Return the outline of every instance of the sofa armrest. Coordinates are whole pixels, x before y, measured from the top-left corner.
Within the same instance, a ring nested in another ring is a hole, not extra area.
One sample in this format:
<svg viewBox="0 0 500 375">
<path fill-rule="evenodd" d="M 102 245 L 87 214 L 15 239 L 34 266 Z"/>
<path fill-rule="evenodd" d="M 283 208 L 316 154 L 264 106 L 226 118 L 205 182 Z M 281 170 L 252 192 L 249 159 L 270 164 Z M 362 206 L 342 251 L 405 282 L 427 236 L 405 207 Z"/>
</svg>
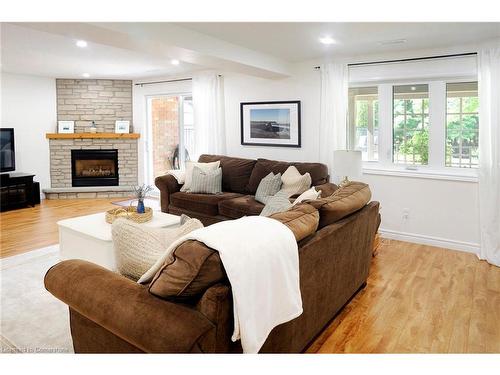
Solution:
<svg viewBox="0 0 500 375">
<path fill-rule="evenodd" d="M 73 259 L 61 262 L 49 269 L 44 280 L 46 289 L 77 312 L 113 334 L 145 352 L 168 353 L 182 353 L 206 351 L 211 352 L 215 351 L 215 326 L 203 314 L 192 308 L 162 300 L 150 294 L 145 286 L 140 285 L 120 275 L 87 261 Z"/>
<path fill-rule="evenodd" d="M 175 177 L 167 174 L 162 176 L 156 177 L 155 181 L 155 185 L 157 186 L 160 191 L 161 211 L 164 212 L 168 212 L 168 208 L 170 200 L 170 194 L 180 191 L 181 185 L 177 181 Z"/>
<path fill-rule="evenodd" d="M 323 184 L 315 186 L 316 189 L 322 191 L 321 196 L 323 198 L 327 197 L 333 194 L 338 188 L 338 186 L 337 185 L 333 183 L 328 182 Z"/>
</svg>

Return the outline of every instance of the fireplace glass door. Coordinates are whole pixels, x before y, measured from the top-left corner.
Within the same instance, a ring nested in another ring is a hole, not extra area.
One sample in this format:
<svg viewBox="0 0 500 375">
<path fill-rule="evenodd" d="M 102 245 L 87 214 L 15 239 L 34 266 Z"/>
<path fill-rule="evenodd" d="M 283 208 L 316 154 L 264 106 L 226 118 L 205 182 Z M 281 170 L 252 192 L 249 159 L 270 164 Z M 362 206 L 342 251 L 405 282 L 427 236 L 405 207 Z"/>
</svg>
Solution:
<svg viewBox="0 0 500 375">
<path fill-rule="evenodd" d="M 72 158 L 72 186 L 114 186 L 118 185 L 118 157 L 117 150 L 72 150 L 71 156 Z"/>
</svg>

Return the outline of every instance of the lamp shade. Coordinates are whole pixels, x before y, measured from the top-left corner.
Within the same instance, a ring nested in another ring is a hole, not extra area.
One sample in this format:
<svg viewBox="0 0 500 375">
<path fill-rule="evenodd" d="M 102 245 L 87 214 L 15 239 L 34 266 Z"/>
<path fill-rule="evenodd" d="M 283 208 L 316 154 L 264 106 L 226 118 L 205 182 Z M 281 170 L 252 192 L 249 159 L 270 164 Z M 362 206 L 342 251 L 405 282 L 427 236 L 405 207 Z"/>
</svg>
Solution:
<svg viewBox="0 0 500 375">
<path fill-rule="evenodd" d="M 359 177 L 362 173 L 362 155 L 361 151 L 347 150 L 334 150 L 333 170 L 333 174 L 340 176 Z"/>
</svg>

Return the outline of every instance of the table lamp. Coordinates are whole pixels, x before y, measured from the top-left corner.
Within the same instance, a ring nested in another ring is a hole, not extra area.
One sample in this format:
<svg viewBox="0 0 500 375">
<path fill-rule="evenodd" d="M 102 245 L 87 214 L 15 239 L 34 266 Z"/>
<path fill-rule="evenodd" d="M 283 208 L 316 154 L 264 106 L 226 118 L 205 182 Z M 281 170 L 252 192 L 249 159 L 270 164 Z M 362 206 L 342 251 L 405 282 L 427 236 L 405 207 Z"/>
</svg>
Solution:
<svg viewBox="0 0 500 375">
<path fill-rule="evenodd" d="M 361 176 L 362 170 L 362 155 L 361 151 L 347 150 L 336 150 L 334 152 L 333 169 L 334 167 L 333 174 L 340 176 L 344 176 L 344 178 L 340 184 L 340 186 L 344 186 L 350 182 L 348 176 L 354 177 Z"/>
</svg>

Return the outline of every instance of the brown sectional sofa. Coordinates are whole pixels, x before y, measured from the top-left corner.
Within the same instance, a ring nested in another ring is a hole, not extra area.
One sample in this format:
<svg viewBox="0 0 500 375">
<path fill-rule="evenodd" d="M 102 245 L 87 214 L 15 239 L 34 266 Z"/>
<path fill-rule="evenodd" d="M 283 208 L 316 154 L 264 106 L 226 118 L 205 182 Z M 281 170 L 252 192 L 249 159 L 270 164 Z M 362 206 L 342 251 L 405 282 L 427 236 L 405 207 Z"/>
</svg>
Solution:
<svg viewBox="0 0 500 375">
<path fill-rule="evenodd" d="M 213 284 L 201 289 L 199 284 L 187 284 L 190 291 L 183 299 L 172 298 L 171 288 L 176 293 L 180 288 L 173 283 L 161 281 L 159 272 L 150 285 L 140 285 L 122 276 L 91 263 L 80 260 L 70 260 L 59 263 L 49 270 L 45 278 L 45 287 L 55 296 L 69 305 L 71 328 L 75 353 L 132 353 L 141 352 L 164 353 L 214 353 L 241 352 L 241 344 L 232 342 L 233 320 L 231 287 L 220 267 L 213 250 L 196 241 L 188 241 L 177 248 L 181 260 L 192 265 L 201 259 L 194 254 L 204 254 L 209 268 L 195 270 L 198 276 L 204 272 L 205 279 L 215 276 Z M 291 228 L 298 241 L 300 273 L 300 285 L 304 313 L 297 318 L 274 328 L 261 349 L 260 353 L 296 353 L 304 350 L 366 282 L 370 266 L 374 237 L 380 223 L 379 202 L 371 202 L 354 211 L 349 200 L 360 194 L 367 200 L 370 195 L 362 184 L 343 191 L 344 200 L 339 200 L 339 194 L 321 199 L 314 206 L 311 202 L 287 212 L 271 216 Z M 233 179 L 224 183 L 242 191 L 244 186 L 248 187 L 248 180 L 235 174 Z M 162 208 L 181 207 L 170 206 L 170 199 L 178 190 L 162 196 Z M 166 276 L 178 281 L 180 267 L 172 269 Z M 335 205 L 342 212 L 338 219 L 330 214 L 327 210 Z M 251 199 L 250 194 L 237 193 L 236 199 Z M 160 187 L 162 182 L 171 183 L 171 179 L 160 178 Z M 212 220 L 228 219 L 219 214 Z M 167 264 L 160 273 L 169 269 Z M 190 262 L 189 257 L 198 259 Z M 206 274 L 211 268 L 214 273 Z"/>
<path fill-rule="evenodd" d="M 181 187 L 173 176 L 165 175 L 156 178 L 155 183 L 160 191 L 162 211 L 178 215 L 183 214 L 200 219 L 206 225 L 229 219 L 236 219 L 248 215 L 259 215 L 265 205 L 253 199 L 260 180 L 270 172 L 283 174 L 290 165 L 296 166 L 300 173 L 310 172 L 313 186 L 318 186 L 322 191 L 322 196 L 331 195 L 337 187 L 333 184 L 328 182 L 329 177 L 326 165 L 319 163 L 291 162 L 276 161 L 264 159 L 246 159 L 215 155 L 200 155 L 199 162 L 211 162 L 219 160 L 222 169 L 223 193 L 215 195 L 205 194 L 196 194 L 179 191 Z"/>
</svg>

